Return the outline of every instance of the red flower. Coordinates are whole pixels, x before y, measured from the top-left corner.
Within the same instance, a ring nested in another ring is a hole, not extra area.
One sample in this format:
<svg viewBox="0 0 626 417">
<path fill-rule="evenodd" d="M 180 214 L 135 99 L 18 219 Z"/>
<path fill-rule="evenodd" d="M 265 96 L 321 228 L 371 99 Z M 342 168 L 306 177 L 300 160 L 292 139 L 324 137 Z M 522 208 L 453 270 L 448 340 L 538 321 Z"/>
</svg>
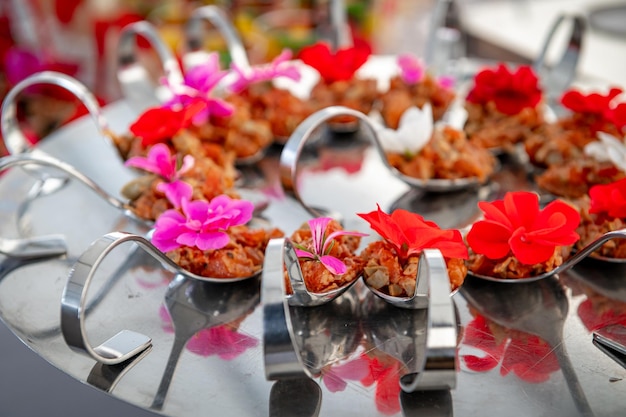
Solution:
<svg viewBox="0 0 626 417">
<path fill-rule="evenodd" d="M 474 85 L 467 97 L 467 101 L 478 104 L 485 104 L 489 102 L 493 102 L 497 110 L 503 114 L 514 115 L 518 113 L 525 108 L 534 108 L 541 101 L 542 93 L 538 83 L 538 78 L 529 66 L 520 66 L 515 72 L 511 72 L 505 65 L 500 64 L 496 70 L 490 69 L 486 69 L 480 72 L 475 76 Z"/>
<path fill-rule="evenodd" d="M 601 126 L 601 122 L 613 124 L 620 130 L 626 125 L 626 103 L 622 103 L 615 105 L 612 103 L 615 98 L 623 92 L 621 88 L 613 88 L 605 95 L 597 93 L 591 93 L 586 95 L 576 90 L 569 90 L 562 96 L 561 101 L 563 106 L 574 112 L 594 116 L 599 122 L 596 126 Z M 598 130 L 601 128 L 597 127 L 593 130 Z"/>
<path fill-rule="evenodd" d="M 626 179 L 624 179 L 608 184 L 594 185 L 589 191 L 589 195 L 591 199 L 589 213 L 607 213 L 610 217 L 619 218 L 626 218 Z"/>
<path fill-rule="evenodd" d="M 575 231 L 580 221 L 580 216 L 577 210 L 559 200 L 553 201 L 542 210 L 539 209 L 539 200 L 537 195 L 532 192 L 508 192 L 502 200 L 477 203 L 484 214 L 484 219 L 475 223 L 467 235 L 467 242 L 474 252 L 482 254 L 491 259 L 499 259 L 513 255 L 523 264 L 533 265 L 549 260 L 557 246 L 570 245 L 578 240 L 579 236 Z"/>
<path fill-rule="evenodd" d="M 196 101 L 180 110 L 174 110 L 166 108 L 157 107 L 146 110 L 129 128 L 130 132 L 136 136 L 142 139 L 142 145 L 146 147 L 154 144 L 159 143 L 171 138 L 182 129 L 189 126 L 193 117 L 205 108 L 206 104 L 200 101 Z"/>
<path fill-rule="evenodd" d="M 303 48 L 299 54 L 299 58 L 306 64 L 316 69 L 327 84 L 342 80 L 349 80 L 353 77 L 355 72 L 368 60 L 371 50 L 367 44 L 361 43 L 349 48 L 340 49 L 335 52 L 331 51 L 329 45 L 323 42 L 319 42 L 313 45 Z"/>
<path fill-rule="evenodd" d="M 469 255 L 459 230 L 442 230 L 433 222 L 424 220 L 423 216 L 400 209 L 395 210 L 391 215 L 386 214 L 378 206 L 378 210 L 365 214 L 356 214 L 369 223 L 372 229 L 378 233 L 389 243 L 394 246 L 396 253 L 402 260 L 413 254 L 419 254 L 424 249 L 439 249 L 446 258 L 454 258 L 467 259 Z"/>
</svg>

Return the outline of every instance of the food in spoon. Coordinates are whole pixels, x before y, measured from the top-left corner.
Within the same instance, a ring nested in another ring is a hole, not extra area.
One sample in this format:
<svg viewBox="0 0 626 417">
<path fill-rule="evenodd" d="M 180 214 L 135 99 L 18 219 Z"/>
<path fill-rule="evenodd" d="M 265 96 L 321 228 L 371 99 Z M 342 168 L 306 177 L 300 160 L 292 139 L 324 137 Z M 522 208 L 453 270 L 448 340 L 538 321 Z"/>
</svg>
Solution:
<svg viewBox="0 0 626 417">
<path fill-rule="evenodd" d="M 409 297 L 414 296 L 420 255 L 423 249 L 439 249 L 444 257 L 447 267 L 452 290 L 458 288 L 464 281 L 467 271 L 464 261 L 468 254 L 460 232 L 456 230 L 442 230 L 433 222 L 424 220 L 422 216 L 400 209 L 395 210 L 390 214 L 385 213 L 379 208 L 374 212 L 358 214 L 384 239 L 370 243 L 360 254 L 365 263 L 364 278 L 368 286 L 389 295 L 399 297 Z"/>
<path fill-rule="evenodd" d="M 580 239 L 576 230 L 580 222 L 580 216 L 576 208 L 558 199 L 551 202 L 544 209 L 540 208 L 538 195 L 531 192 L 517 191 L 506 193 L 503 199 L 491 202 L 478 202 L 479 207 L 483 212 L 484 218 L 473 224 L 466 237 L 470 250 L 469 260 L 467 264 L 469 271 L 475 274 L 494 278 L 513 279 L 527 278 L 548 272 L 561 265 L 570 254 L 572 246 Z"/>
<path fill-rule="evenodd" d="M 468 112 L 468 118 L 464 129 L 471 143 L 484 148 L 498 150 L 512 150 L 514 145 L 524 142 L 533 132 L 544 124 L 543 94 L 540 88 L 538 78 L 529 66 L 521 66 L 514 70 L 510 70 L 505 64 L 499 64 L 497 68 L 487 68 L 476 74 L 471 88 L 466 97 L 465 107 Z"/>
<path fill-rule="evenodd" d="M 344 231 L 340 224 L 334 219 L 323 217 L 310 220 L 291 235 L 291 241 L 295 248 L 303 278 L 308 291 L 315 293 L 323 293 L 340 288 L 352 282 L 361 276 L 363 269 L 364 261 L 355 252 L 359 246 L 363 233 Z M 286 275 L 287 293 L 292 293 L 290 282 Z"/>
</svg>

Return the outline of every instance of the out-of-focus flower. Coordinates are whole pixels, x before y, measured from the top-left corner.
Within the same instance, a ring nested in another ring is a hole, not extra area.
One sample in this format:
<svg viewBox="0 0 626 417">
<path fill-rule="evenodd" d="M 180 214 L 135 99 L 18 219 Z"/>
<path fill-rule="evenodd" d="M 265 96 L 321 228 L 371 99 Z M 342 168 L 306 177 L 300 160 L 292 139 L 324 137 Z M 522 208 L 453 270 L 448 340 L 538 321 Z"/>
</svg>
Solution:
<svg viewBox="0 0 626 417">
<path fill-rule="evenodd" d="M 624 92 L 619 88 L 611 88 L 607 94 L 594 93 L 584 94 L 576 90 L 569 90 L 562 95 L 561 100 L 562 105 L 573 112 L 591 115 L 598 119 L 599 122 L 614 124 L 620 130 L 626 126 L 626 103 L 614 103 L 615 98 Z M 596 123 L 599 128 L 601 123 Z"/>
<path fill-rule="evenodd" d="M 626 218 L 626 178 L 612 183 L 595 185 L 589 190 L 590 202 L 589 212 L 594 214 L 605 213 L 609 216 L 615 218 Z"/>
<path fill-rule="evenodd" d="M 165 78 L 162 82 L 172 92 L 173 96 L 170 100 L 163 104 L 163 107 L 177 110 L 185 108 L 191 104 L 199 101 L 205 104 L 201 111 L 194 113 L 191 122 L 197 125 L 208 121 L 210 116 L 226 117 L 231 115 L 234 110 L 231 105 L 220 99 L 211 96 L 212 91 L 218 84 L 228 73 L 220 69 L 218 53 L 211 53 L 206 62 L 195 66 L 186 71 L 184 75 L 184 80 L 182 84 L 169 84 Z"/>
<path fill-rule="evenodd" d="M 301 78 L 301 74 L 297 66 L 290 62 L 292 55 L 291 50 L 285 49 L 282 53 L 273 60 L 270 64 L 255 66 L 248 69 L 244 68 L 240 68 L 234 64 L 230 65 L 237 78 L 229 87 L 233 92 L 237 93 L 243 90 L 251 84 L 258 82 L 270 81 L 278 77 L 285 77 L 298 82 Z"/>
<path fill-rule="evenodd" d="M 497 69 L 486 69 L 479 72 L 474 79 L 474 85 L 468 94 L 467 101 L 474 103 L 483 105 L 489 102 L 493 102 L 497 110 L 502 113 L 508 115 L 513 115 L 518 114 L 523 108 L 535 108 L 540 102 L 542 98 L 542 92 L 539 86 L 538 79 L 530 66 L 521 66 L 512 73 L 504 64 L 499 64 Z"/>
<path fill-rule="evenodd" d="M 387 152 L 395 152 L 407 155 L 412 156 L 420 152 L 425 145 L 430 141 L 434 128 L 431 104 L 427 102 L 422 109 L 415 106 L 408 108 L 402 115 L 397 129 L 387 128 L 379 124 L 376 125 L 376 130 L 382 146 Z"/>
<path fill-rule="evenodd" d="M 178 110 L 167 108 L 157 107 L 149 109 L 142 113 L 134 123 L 129 128 L 130 132 L 137 137 L 142 138 L 142 145 L 147 147 L 166 140 L 170 139 L 181 130 L 189 126 L 193 118 L 204 111 L 206 103 L 199 101 L 196 101 Z"/>
<path fill-rule="evenodd" d="M 349 80 L 353 78 L 355 73 L 368 59 L 371 53 L 371 49 L 368 45 L 361 43 L 351 47 L 343 48 L 333 52 L 328 44 L 323 42 L 319 42 L 315 44 L 304 48 L 299 52 L 299 58 L 306 64 L 316 69 L 326 83 L 331 83 L 342 80 Z"/>
</svg>

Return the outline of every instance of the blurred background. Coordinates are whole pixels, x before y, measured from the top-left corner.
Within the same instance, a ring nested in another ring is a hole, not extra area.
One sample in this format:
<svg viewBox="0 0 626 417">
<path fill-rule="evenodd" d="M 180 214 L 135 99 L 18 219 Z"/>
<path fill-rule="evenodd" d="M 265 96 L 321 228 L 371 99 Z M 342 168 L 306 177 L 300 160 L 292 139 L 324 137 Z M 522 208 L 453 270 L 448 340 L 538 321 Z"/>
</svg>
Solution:
<svg viewBox="0 0 626 417">
<path fill-rule="evenodd" d="M 324 37 L 330 24 L 329 13 L 331 0 L 25 0 L 0 0 L 0 99 L 21 79 L 41 70 L 55 70 L 74 76 L 85 84 L 104 105 L 122 97 L 116 77 L 116 49 L 120 31 L 126 24 L 145 19 L 155 25 L 161 37 L 179 58 L 183 51 L 183 27 L 194 8 L 212 3 L 225 10 L 240 33 L 252 64 L 269 61 L 285 47 L 296 52 L 302 47 Z M 579 66 L 579 76 L 623 87 L 626 83 L 626 0 L 343 0 L 351 34 L 355 40 L 370 44 L 374 54 L 394 54 L 408 51 L 423 58 L 436 4 L 441 1 L 451 4 L 450 13 L 441 23 L 454 31 L 440 34 L 442 42 L 453 42 L 459 49 L 454 51 L 455 56 L 529 63 L 536 57 L 553 22 L 560 14 L 580 14 L 589 22 Z M 71 97 L 51 87 L 29 89 L 19 100 L 21 117 L 29 120 L 24 128 L 33 142 L 60 125 L 83 114 Z M 222 52 L 223 65 L 229 64 L 223 37 L 213 28 L 208 28 L 205 49 Z M 148 44 L 138 44 L 144 61 L 158 67 L 158 59 Z"/>
</svg>

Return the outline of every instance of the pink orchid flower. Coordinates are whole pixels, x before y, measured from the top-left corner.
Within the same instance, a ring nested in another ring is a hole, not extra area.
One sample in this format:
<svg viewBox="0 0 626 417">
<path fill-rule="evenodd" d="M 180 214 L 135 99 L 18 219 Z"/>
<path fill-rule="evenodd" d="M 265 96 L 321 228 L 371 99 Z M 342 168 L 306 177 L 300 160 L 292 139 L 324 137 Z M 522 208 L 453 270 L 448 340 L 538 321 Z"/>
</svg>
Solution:
<svg viewBox="0 0 626 417">
<path fill-rule="evenodd" d="M 168 182 L 173 182 L 179 179 L 181 175 L 189 171 L 193 166 L 195 162 L 193 156 L 189 155 L 184 156 L 180 168 L 178 168 L 178 160 L 177 155 L 172 155 L 168 146 L 162 143 L 157 143 L 149 149 L 147 157 L 142 157 L 138 156 L 129 158 L 125 163 L 126 166 L 138 168 L 158 175 Z"/>
<path fill-rule="evenodd" d="M 188 105 L 195 101 L 201 100 L 206 103 L 205 109 L 196 114 L 192 119 L 192 123 L 197 125 L 207 122 L 211 115 L 215 115 L 219 117 L 226 117 L 231 115 L 234 110 L 232 106 L 224 101 L 210 96 L 211 92 L 217 85 L 228 73 L 220 69 L 218 53 L 211 53 L 206 63 L 194 66 L 185 73 L 183 83 L 177 85 L 169 84 L 165 78 L 162 82 L 173 94 L 173 98 L 162 105 L 166 108 L 179 109 Z"/>
<path fill-rule="evenodd" d="M 274 59 L 270 64 L 252 67 L 248 69 L 241 68 L 234 64 L 230 65 L 237 78 L 230 86 L 230 90 L 236 93 L 240 92 L 251 84 L 258 82 L 269 81 L 278 77 L 286 77 L 298 82 L 302 78 L 299 69 L 291 62 L 292 54 L 291 50 L 285 48 L 281 54 Z"/>
<path fill-rule="evenodd" d="M 209 202 L 201 200 L 191 201 L 191 188 L 188 184 L 182 183 L 178 190 L 178 200 L 171 201 L 175 207 L 179 206 L 181 210 L 171 209 L 166 211 L 158 217 L 155 223 L 155 230 L 152 237 L 152 242 L 159 250 L 166 252 L 174 250 L 182 246 L 195 247 L 203 251 L 221 249 L 229 243 L 230 238 L 227 232 L 228 228 L 247 223 L 251 218 L 254 207 L 251 202 L 244 200 L 236 200 L 224 195 L 217 196 Z"/>
<path fill-rule="evenodd" d="M 312 235 L 313 247 L 309 249 L 299 245 L 295 249 L 297 257 L 316 260 L 321 262 L 330 273 L 337 275 L 341 275 L 345 273 L 347 269 L 346 265 L 339 259 L 328 254 L 334 242 L 334 238 L 345 235 L 356 236 L 368 236 L 363 233 L 343 231 L 335 231 L 326 237 L 326 230 L 328 225 L 333 219 L 324 217 L 312 219 L 308 221 Z"/>
</svg>

